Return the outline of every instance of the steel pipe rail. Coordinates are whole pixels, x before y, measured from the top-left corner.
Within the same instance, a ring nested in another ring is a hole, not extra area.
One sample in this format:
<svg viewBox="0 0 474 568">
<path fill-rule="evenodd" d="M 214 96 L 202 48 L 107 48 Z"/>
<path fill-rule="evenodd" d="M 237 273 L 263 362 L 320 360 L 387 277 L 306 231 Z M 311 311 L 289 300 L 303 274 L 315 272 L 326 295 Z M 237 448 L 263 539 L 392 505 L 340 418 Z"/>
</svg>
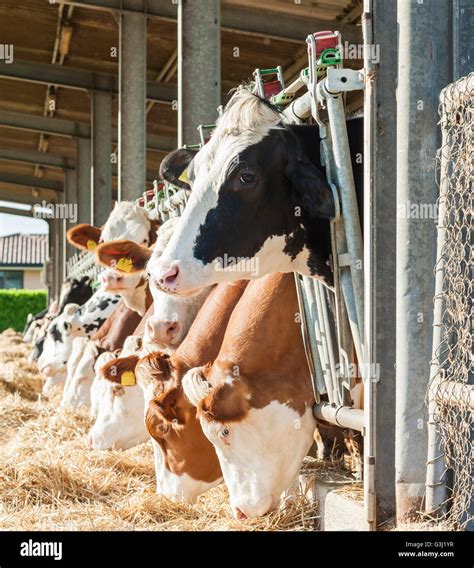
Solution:
<svg viewBox="0 0 474 568">
<path fill-rule="evenodd" d="M 313 405 L 313 414 L 315 418 L 323 420 L 335 425 L 356 430 L 363 433 L 365 426 L 365 421 L 364 410 L 351 408 L 346 406 L 336 406 L 326 402 Z"/>
</svg>

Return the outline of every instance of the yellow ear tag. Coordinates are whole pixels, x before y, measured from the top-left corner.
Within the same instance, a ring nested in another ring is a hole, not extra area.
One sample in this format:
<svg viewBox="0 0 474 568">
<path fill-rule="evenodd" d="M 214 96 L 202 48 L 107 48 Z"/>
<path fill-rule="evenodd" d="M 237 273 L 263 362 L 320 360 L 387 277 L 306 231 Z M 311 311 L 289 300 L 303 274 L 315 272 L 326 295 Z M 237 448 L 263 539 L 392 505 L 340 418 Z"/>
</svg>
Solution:
<svg viewBox="0 0 474 568">
<path fill-rule="evenodd" d="M 96 242 L 92 240 L 88 240 L 86 244 L 87 248 L 88 251 L 92 251 L 96 249 L 97 248 L 97 244 Z"/>
<path fill-rule="evenodd" d="M 121 385 L 124 386 L 132 386 L 136 385 L 136 381 L 135 376 L 133 371 L 125 371 L 121 376 Z"/>
<path fill-rule="evenodd" d="M 123 257 L 121 258 L 120 258 L 115 266 L 116 269 L 123 272 L 127 272 L 127 273 L 131 272 L 133 265 L 132 259 L 128 257 Z"/>
<path fill-rule="evenodd" d="M 178 179 L 183 182 L 189 184 L 190 181 L 187 172 L 187 168 L 185 168 L 181 174 Z"/>
</svg>

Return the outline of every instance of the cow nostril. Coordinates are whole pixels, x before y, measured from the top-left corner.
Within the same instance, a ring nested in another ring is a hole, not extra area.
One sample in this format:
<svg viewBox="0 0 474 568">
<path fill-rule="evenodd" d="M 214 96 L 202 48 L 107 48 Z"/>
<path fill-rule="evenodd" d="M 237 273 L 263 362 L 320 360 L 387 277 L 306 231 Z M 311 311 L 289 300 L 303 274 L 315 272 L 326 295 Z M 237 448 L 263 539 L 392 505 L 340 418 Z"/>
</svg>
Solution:
<svg viewBox="0 0 474 568">
<path fill-rule="evenodd" d="M 178 266 L 175 266 L 171 268 L 165 273 L 163 275 L 158 281 L 159 285 L 166 288 L 175 285 L 179 274 L 179 270 Z"/>
<path fill-rule="evenodd" d="M 179 322 L 174 322 L 170 324 L 167 329 L 167 336 L 171 339 L 175 337 L 178 333 L 180 328 L 180 326 Z"/>
<path fill-rule="evenodd" d="M 237 520 L 243 520 L 247 519 L 247 515 L 238 508 L 236 508 L 236 514 Z"/>
</svg>

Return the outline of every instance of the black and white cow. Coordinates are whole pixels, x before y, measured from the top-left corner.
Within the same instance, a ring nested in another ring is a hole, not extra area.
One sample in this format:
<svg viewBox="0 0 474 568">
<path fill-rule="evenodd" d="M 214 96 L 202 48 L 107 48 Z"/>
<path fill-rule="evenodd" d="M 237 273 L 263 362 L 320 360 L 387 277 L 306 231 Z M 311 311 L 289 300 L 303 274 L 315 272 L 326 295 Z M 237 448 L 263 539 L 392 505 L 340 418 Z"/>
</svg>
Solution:
<svg viewBox="0 0 474 568">
<path fill-rule="evenodd" d="M 335 212 L 333 195 L 320 166 L 318 127 L 309 125 L 288 125 L 282 123 L 281 115 L 264 100 L 243 89 L 234 94 L 218 122 L 210 141 L 197 153 L 182 148 L 168 155 L 162 163 L 160 173 L 169 182 L 182 185 L 187 178 L 192 189 L 191 196 L 181 220 L 164 252 L 159 258 L 151 257 L 148 268 L 153 284 L 174 294 L 191 295 L 208 284 L 245 278 L 257 278 L 269 273 L 297 271 L 331 283 L 332 276 L 328 261 L 330 250 L 329 220 Z"/>
<path fill-rule="evenodd" d="M 61 288 L 58 301 L 51 304 L 45 316 L 41 322 L 39 320 L 33 319 L 26 331 L 23 338 L 25 342 L 32 342 L 33 348 L 29 358 L 32 361 L 37 361 L 42 354 L 47 331 L 53 319 L 63 313 L 65 306 L 72 303 L 81 306 L 90 299 L 93 293 L 91 284 L 91 280 L 87 275 L 79 280 L 72 278 L 65 280 Z"/>
<path fill-rule="evenodd" d="M 121 296 L 109 294 L 100 289 L 82 306 L 71 304 L 66 305 L 62 314 L 55 318 L 48 329 L 42 354 L 38 361 L 38 366 L 41 372 L 46 378 L 44 392 L 48 393 L 52 388 L 65 382 L 67 374 L 67 364 L 73 350 L 73 340 L 77 337 L 89 337 L 99 329 L 117 306 Z"/>
</svg>

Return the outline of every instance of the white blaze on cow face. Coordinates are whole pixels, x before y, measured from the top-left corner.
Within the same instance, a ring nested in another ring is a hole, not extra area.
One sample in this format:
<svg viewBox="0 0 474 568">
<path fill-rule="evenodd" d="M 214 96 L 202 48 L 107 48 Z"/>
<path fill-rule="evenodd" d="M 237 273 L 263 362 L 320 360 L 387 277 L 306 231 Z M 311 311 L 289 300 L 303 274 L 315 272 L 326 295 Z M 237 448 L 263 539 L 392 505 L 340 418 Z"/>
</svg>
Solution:
<svg viewBox="0 0 474 568">
<path fill-rule="evenodd" d="M 151 224 L 145 209 L 128 201 L 123 201 L 116 203 L 105 224 L 101 234 L 101 242 L 107 242 L 117 240 L 130 240 L 138 244 L 149 245 L 149 236 Z"/>
<path fill-rule="evenodd" d="M 72 353 L 68 367 L 68 375 L 61 403 L 61 407 L 79 408 L 81 407 L 86 408 L 90 407 L 91 401 L 91 388 L 94 377 L 94 365 L 98 355 L 98 348 L 94 342 L 84 337 L 74 339 L 73 344 Z"/>
<path fill-rule="evenodd" d="M 90 413 L 92 418 L 97 418 L 100 406 L 100 401 L 107 391 L 108 385 L 107 381 L 102 377 L 100 371 L 103 366 L 110 361 L 116 358 L 116 354 L 109 352 L 105 352 L 99 355 L 94 365 L 94 377 L 90 394 L 91 402 Z"/>
<path fill-rule="evenodd" d="M 215 447 L 229 493 L 233 512 L 237 519 L 258 517 L 278 507 L 282 495 L 298 474 L 301 463 L 311 445 L 315 426 L 312 410 L 308 408 L 303 416 L 288 406 L 273 400 L 270 404 L 260 409 L 251 408 L 241 421 L 226 424 L 201 416 L 201 425 L 205 434 Z"/>
<path fill-rule="evenodd" d="M 247 93 L 241 93 L 233 96 L 233 103 L 219 120 L 210 140 L 197 154 L 193 161 L 192 192 L 184 213 L 169 243 L 161 256 L 152 255 L 148 267 L 153 283 L 157 283 L 171 292 L 184 295 L 189 295 L 210 284 L 246 278 L 257 278 L 245 272 L 236 274 L 233 268 L 227 272 L 225 265 L 222 270 L 217 270 L 214 263 L 205 263 L 195 257 L 193 250 L 200 227 L 204 224 L 207 214 L 217 206 L 220 188 L 232 163 L 243 150 L 261 141 L 280 121 L 280 117 L 256 97 Z"/>
<path fill-rule="evenodd" d="M 207 287 L 200 291 L 195 295 L 191 297 L 175 297 L 160 290 L 155 287 L 151 289 L 153 300 L 153 314 L 148 320 L 145 327 L 145 343 L 153 345 L 156 349 L 170 354 L 175 351 L 185 338 L 202 305 L 210 293 L 212 287 Z"/>
</svg>

